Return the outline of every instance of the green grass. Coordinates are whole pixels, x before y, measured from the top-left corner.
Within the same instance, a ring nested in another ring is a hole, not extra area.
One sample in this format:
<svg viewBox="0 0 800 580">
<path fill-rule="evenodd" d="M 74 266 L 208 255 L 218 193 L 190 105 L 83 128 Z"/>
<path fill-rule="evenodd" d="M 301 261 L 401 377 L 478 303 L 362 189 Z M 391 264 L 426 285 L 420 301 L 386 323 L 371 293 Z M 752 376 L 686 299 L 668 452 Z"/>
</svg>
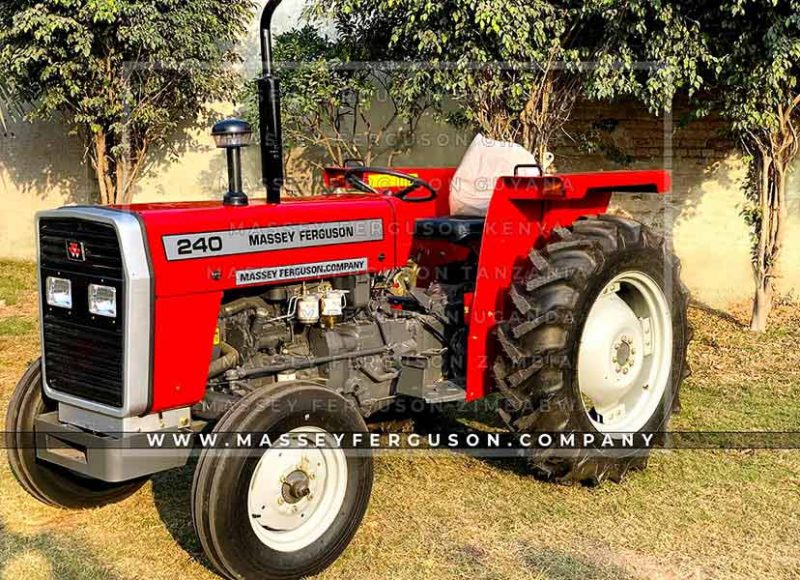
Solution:
<svg viewBox="0 0 800 580">
<path fill-rule="evenodd" d="M 32 262 L 22 262 L 16 261 L 0 260 L 0 272 L 2 272 L 2 276 L 0 276 L 0 303 L 4 302 L 8 306 L 15 306 L 27 294 L 35 290 L 36 286 L 35 269 L 35 264 Z"/>
<path fill-rule="evenodd" d="M 691 578 L 797 578 L 800 567 L 800 451 L 669 451 L 654 453 L 646 470 L 632 474 L 621 484 L 606 484 L 594 489 L 548 485 L 531 478 L 517 464 L 448 453 L 383 454 L 376 458 L 376 479 L 370 508 L 357 536 L 342 558 L 320 577 L 325 580 L 415 580 L 434 576 L 445 580 Z M 0 576 L 3 580 L 176 578 L 212 579 L 192 529 L 189 509 L 192 467 L 158 475 L 142 491 L 121 504 L 84 512 L 60 511 L 39 504 L 20 489 L 4 462 L 0 459 Z M 771 331 L 759 337 L 744 329 L 745 310 L 734 310 L 734 317 L 694 308 L 689 312 L 697 333 L 689 352 L 694 374 L 684 385 L 682 413 L 674 419 L 673 428 L 684 430 L 798 429 L 800 416 L 800 307 L 783 305 L 774 312 Z M 15 382 L 38 352 L 37 333 L 29 330 L 36 312 L 25 318 L 11 311 L 0 326 L 20 331 L 0 332 L 0 413 L 4 410 Z M 492 426 L 492 417 L 479 409 L 458 418 L 473 427 Z M 0 265 L 0 280 L 9 277 L 5 271 L 34 273 L 30 266 Z M 22 275 L 17 286 L 30 289 L 33 283 Z"/>
<path fill-rule="evenodd" d="M 37 320 L 31 317 L 19 316 L 10 316 L 12 317 L 0 318 L 0 336 L 24 336 L 37 332 Z"/>
</svg>

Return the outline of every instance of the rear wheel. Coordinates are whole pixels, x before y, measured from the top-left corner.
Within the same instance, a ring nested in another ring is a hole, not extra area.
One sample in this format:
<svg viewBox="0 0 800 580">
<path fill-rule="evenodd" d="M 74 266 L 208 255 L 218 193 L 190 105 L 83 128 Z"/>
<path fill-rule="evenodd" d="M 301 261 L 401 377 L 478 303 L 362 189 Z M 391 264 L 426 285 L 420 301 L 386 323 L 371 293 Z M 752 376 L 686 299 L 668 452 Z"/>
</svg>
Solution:
<svg viewBox="0 0 800 580">
<path fill-rule="evenodd" d="M 219 452 L 206 448 L 200 455 L 193 482 L 193 520 L 206 555 L 220 572 L 230 578 L 294 579 L 316 574 L 331 564 L 346 548 L 357 530 L 368 505 L 373 479 L 372 457 L 363 453 L 349 454 L 333 446 L 273 446 L 257 453 Z M 271 390 L 259 390 L 244 398 L 223 417 L 213 431 L 220 433 L 269 433 L 273 438 L 281 434 L 296 437 L 303 433 L 331 440 L 330 433 L 366 432 L 366 425 L 357 410 L 338 394 L 313 384 L 293 383 Z"/>
<path fill-rule="evenodd" d="M 638 222 L 611 216 L 578 220 L 571 229 L 560 229 L 543 249 L 531 252 L 531 267 L 510 289 L 513 314 L 498 329 L 500 352 L 493 371 L 499 388 L 505 395 L 502 414 L 509 427 L 520 432 L 593 432 L 610 434 L 665 431 L 672 412 L 678 407 L 678 388 L 688 372 L 686 353 L 690 332 L 687 320 L 688 293 L 678 279 L 680 267 L 677 258 L 666 249 L 663 239 Z M 551 481 L 597 483 L 606 478 L 618 480 L 630 469 L 644 466 L 647 456 L 641 451 L 600 452 L 593 450 L 557 455 L 532 457 L 531 464 L 538 475 Z"/>
<path fill-rule="evenodd" d="M 6 419 L 6 446 L 11 470 L 22 487 L 31 495 L 42 502 L 54 506 L 73 509 L 92 508 L 120 501 L 135 493 L 146 482 L 147 478 L 121 483 L 111 483 L 85 478 L 62 467 L 38 460 L 32 444 L 35 420 L 39 415 L 56 410 L 56 404 L 44 398 L 42 391 L 41 360 L 31 364 L 17 385 L 9 403 Z"/>
</svg>

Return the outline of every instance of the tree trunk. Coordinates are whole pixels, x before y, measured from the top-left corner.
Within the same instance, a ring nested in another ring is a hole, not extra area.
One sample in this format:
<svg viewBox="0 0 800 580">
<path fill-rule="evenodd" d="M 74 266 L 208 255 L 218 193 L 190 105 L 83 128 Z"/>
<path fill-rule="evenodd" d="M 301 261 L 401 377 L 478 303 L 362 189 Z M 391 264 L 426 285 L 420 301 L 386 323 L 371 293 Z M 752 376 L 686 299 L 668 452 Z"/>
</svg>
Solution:
<svg viewBox="0 0 800 580">
<path fill-rule="evenodd" d="M 762 332 L 766 329 L 769 315 L 772 309 L 773 293 L 773 284 L 767 277 L 756 281 L 756 288 L 750 326 L 751 330 L 758 332 Z"/>
<path fill-rule="evenodd" d="M 116 191 L 116 195 L 113 203 L 118 204 L 123 204 L 127 203 L 125 199 L 126 195 L 126 185 L 128 174 L 128 166 L 124 159 L 122 159 L 115 157 L 114 160 L 115 169 L 114 174 L 116 185 L 115 189 Z"/>
<path fill-rule="evenodd" d="M 99 190 L 100 203 L 104 205 L 118 204 L 127 205 L 132 203 L 136 183 L 144 170 L 146 160 L 149 150 L 149 144 L 145 139 L 133 153 L 124 148 L 113 148 L 113 140 L 103 129 L 93 134 L 93 141 L 89 152 Z"/>
<path fill-rule="evenodd" d="M 102 130 L 94 133 L 93 146 L 93 166 L 99 190 L 100 204 L 107 205 L 113 202 L 115 195 L 113 181 L 110 174 L 106 133 Z"/>
<path fill-rule="evenodd" d="M 753 257 L 755 292 L 750 329 L 757 332 L 762 332 L 766 329 L 769 315 L 772 309 L 779 259 L 783 248 L 784 226 L 786 215 L 786 175 L 795 155 L 782 155 L 786 148 L 770 146 L 760 148 L 755 160 L 757 164 L 757 179 L 755 183 L 757 194 L 760 220 L 758 224 L 757 234 L 758 238 Z M 772 137 L 772 141 L 785 142 L 782 135 Z"/>
</svg>

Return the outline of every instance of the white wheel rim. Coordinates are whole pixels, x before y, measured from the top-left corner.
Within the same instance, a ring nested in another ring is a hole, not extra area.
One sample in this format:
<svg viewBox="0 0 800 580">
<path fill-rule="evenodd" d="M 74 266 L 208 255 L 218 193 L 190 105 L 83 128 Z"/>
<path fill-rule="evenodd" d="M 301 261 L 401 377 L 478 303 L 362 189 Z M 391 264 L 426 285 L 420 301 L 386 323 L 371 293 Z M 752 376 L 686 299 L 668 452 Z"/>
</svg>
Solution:
<svg viewBox="0 0 800 580">
<path fill-rule="evenodd" d="M 248 513 L 252 529 L 261 542 L 270 548 L 282 552 L 295 552 L 310 545 L 321 537 L 335 521 L 343 505 L 347 486 L 348 472 L 346 456 L 342 449 L 332 447 L 333 438 L 326 430 L 317 427 L 306 426 L 291 430 L 289 434 L 305 433 L 326 435 L 329 447 L 319 448 L 311 446 L 312 437 L 308 447 L 278 447 L 268 449 L 261 457 L 252 474 L 248 494 Z M 307 489 L 307 495 L 293 495 L 292 482 Z"/>
<path fill-rule="evenodd" d="M 629 433 L 640 431 L 657 410 L 670 379 L 672 352 L 672 320 L 668 301 L 662 289 L 654 279 L 640 271 L 627 271 L 613 278 L 601 292 L 590 309 L 581 337 L 578 358 L 578 385 L 584 400 L 585 409 L 594 427 L 600 432 Z"/>
</svg>

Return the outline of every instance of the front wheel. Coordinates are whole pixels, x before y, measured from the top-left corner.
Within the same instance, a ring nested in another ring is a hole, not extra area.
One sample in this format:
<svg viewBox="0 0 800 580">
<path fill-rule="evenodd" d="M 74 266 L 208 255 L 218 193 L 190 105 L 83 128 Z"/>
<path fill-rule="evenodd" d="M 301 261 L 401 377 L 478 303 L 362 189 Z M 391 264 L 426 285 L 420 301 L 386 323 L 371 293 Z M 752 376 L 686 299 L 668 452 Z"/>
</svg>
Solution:
<svg viewBox="0 0 800 580">
<path fill-rule="evenodd" d="M 318 573 L 331 564 L 346 548 L 357 530 L 368 505 L 373 481 L 372 457 L 364 452 L 348 454 L 336 446 L 272 446 L 254 453 L 222 452 L 206 449 L 200 455 L 193 482 L 193 517 L 196 530 L 206 554 L 218 570 L 228 578 L 282 580 L 300 578 Z M 316 441 L 317 435 L 332 443 L 331 433 L 366 432 L 366 426 L 360 414 L 348 401 L 330 390 L 308 383 L 291 383 L 273 390 L 259 390 L 245 397 L 223 417 L 214 429 L 215 433 L 267 433 L 274 437 L 284 435 L 290 438 L 306 434 L 306 441 Z"/>
<path fill-rule="evenodd" d="M 14 475 L 24 490 L 39 501 L 53 506 L 73 509 L 92 508 L 120 501 L 133 494 L 146 483 L 148 477 L 122 483 L 109 483 L 83 477 L 62 467 L 38 460 L 35 449 L 28 442 L 33 433 L 35 421 L 38 415 L 56 410 L 56 404 L 43 396 L 42 387 L 41 360 L 36 360 L 29 367 L 17 385 L 10 400 L 6 420 L 6 445 L 9 464 Z"/>
<path fill-rule="evenodd" d="M 531 252 L 531 267 L 509 290 L 514 313 L 498 328 L 499 356 L 493 372 L 499 388 L 505 395 L 502 415 L 511 429 L 526 432 L 602 433 L 618 438 L 620 433 L 665 432 L 670 416 L 678 406 L 679 388 L 688 371 L 686 355 L 691 332 L 687 319 L 688 294 L 679 279 L 679 263 L 660 237 L 638 222 L 611 216 L 578 220 L 571 229 L 559 229 L 546 247 Z M 536 474 L 551 481 L 597 483 L 607 478 L 618 481 L 628 470 L 645 465 L 646 454 L 639 451 L 601 453 L 593 450 L 530 459 Z"/>
</svg>

